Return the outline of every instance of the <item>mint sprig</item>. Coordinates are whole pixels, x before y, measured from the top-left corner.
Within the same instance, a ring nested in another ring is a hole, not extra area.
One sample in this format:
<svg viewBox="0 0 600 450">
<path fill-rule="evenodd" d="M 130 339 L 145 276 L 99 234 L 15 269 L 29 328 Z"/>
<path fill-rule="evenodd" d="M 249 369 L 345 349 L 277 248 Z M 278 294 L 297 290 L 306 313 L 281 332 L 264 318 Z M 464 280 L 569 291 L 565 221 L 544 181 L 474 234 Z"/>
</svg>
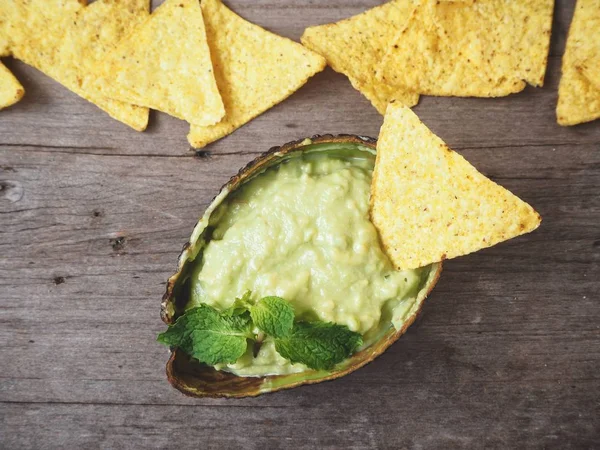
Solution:
<svg viewBox="0 0 600 450">
<path fill-rule="evenodd" d="M 312 369 L 319 370 L 327 370 L 351 356 L 363 343 L 362 336 L 343 325 L 320 321 L 306 322 L 295 322 L 294 309 L 283 297 L 266 296 L 253 305 L 249 290 L 241 298 L 237 298 L 232 306 L 221 312 L 211 306 L 204 304 L 189 310 L 164 332 L 158 335 L 158 341 L 166 345 L 179 348 L 199 361 L 210 365 L 234 363 L 247 351 L 249 339 L 261 343 L 265 335 L 274 339 L 276 351 L 283 357 L 293 363 L 301 363 Z M 258 336 L 253 332 L 256 327 L 259 331 Z"/>
<path fill-rule="evenodd" d="M 290 304 L 282 298 L 273 296 L 263 298 L 250 308 L 250 314 L 255 326 L 267 335 L 276 338 L 282 338 L 288 336 L 292 329 L 294 321 L 294 310 Z"/>
</svg>

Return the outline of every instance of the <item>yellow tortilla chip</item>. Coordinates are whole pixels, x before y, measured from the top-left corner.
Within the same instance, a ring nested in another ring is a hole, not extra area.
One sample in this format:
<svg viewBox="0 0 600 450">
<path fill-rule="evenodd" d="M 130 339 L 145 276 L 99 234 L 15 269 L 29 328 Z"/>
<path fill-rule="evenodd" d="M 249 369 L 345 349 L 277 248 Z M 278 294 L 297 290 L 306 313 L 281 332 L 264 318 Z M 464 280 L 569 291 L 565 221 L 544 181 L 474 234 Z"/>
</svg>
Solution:
<svg viewBox="0 0 600 450">
<path fill-rule="evenodd" d="M 59 28 L 54 25 L 63 18 L 68 16 L 87 4 L 87 0 L 0 0 L 0 56 L 6 56 L 12 53 L 12 46 L 16 44 L 23 46 L 27 43 L 35 44 L 39 41 L 44 42 L 53 37 L 46 33 Z"/>
<path fill-rule="evenodd" d="M 593 55 L 588 59 L 579 64 L 579 70 L 583 75 L 591 84 L 594 88 L 600 90 L 600 54 L 595 54 L 597 55 Z M 600 26 L 600 23 L 597 25 Z"/>
<path fill-rule="evenodd" d="M 409 106 L 417 105 L 419 97 L 417 93 L 395 87 L 375 79 L 375 68 L 386 52 L 390 43 L 404 27 L 419 1 L 415 0 L 394 0 L 347 19 L 334 23 L 310 27 L 305 30 L 301 40 L 304 45 L 325 57 L 329 65 L 336 71 L 346 75 L 354 87 L 370 100 L 373 105 L 380 113 L 384 115 L 388 103 L 393 100 Z"/>
<path fill-rule="evenodd" d="M 147 127 L 149 115 L 149 109 L 121 99 L 111 99 L 99 93 L 96 88 L 97 72 L 97 65 L 106 58 L 109 53 L 113 51 L 121 38 L 126 35 L 137 25 L 143 22 L 149 16 L 149 0 L 98 0 L 80 11 L 75 15 L 74 26 L 66 28 L 66 34 L 60 49 L 62 61 L 73 61 L 73 69 L 69 74 L 69 79 L 78 86 L 78 90 L 73 89 L 75 92 L 94 103 L 114 118 L 126 124 L 139 131 L 143 131 Z"/>
<path fill-rule="evenodd" d="M 590 121 L 600 118 L 600 0 L 578 0 L 568 35 L 565 52 L 562 61 L 562 75 L 559 85 L 557 111 L 557 120 L 560 125 L 568 126 Z"/>
<path fill-rule="evenodd" d="M 405 27 L 391 43 L 377 70 L 377 79 L 393 86 L 429 95 L 492 97 L 502 96 L 521 91 L 527 83 L 537 86 L 543 85 L 549 47 L 554 0 L 480 0 L 476 2 L 438 2 L 431 0 L 425 0 L 415 10 Z"/>
<path fill-rule="evenodd" d="M 225 115 L 225 109 L 218 90 L 212 66 L 202 13 L 198 0 L 167 0 L 144 22 L 119 43 L 116 50 L 108 56 L 100 66 L 99 71 L 104 78 L 100 86 L 101 92 L 105 95 L 162 111 L 196 125 L 214 125 Z"/>
<path fill-rule="evenodd" d="M 371 192 L 371 219 L 378 231 L 384 248 L 393 263 L 399 270 L 411 269 L 470 253 L 531 231 L 539 226 L 541 219 L 532 207 L 481 174 L 461 156 L 447 147 L 444 142 L 427 128 L 410 109 L 394 103 L 389 105 L 377 144 L 377 154 Z"/>
<path fill-rule="evenodd" d="M 326 62 L 321 56 L 290 40 L 269 32 L 254 24 L 248 22 L 235 14 L 218 0 L 202 0 L 202 9 L 218 87 L 224 102 L 226 114 L 221 122 L 211 127 L 192 126 L 188 135 L 188 140 L 193 147 L 199 148 L 225 136 L 289 96 L 307 82 L 310 77 L 324 69 Z"/>
<path fill-rule="evenodd" d="M 41 30 L 30 29 L 27 22 L 28 10 L 44 6 L 55 11 L 48 11 L 48 14 L 58 18 L 62 14 L 68 14 L 87 4 L 87 0 L 0 0 L 0 56 L 7 56 L 11 55 L 11 48 L 14 42 L 21 42 L 37 32 Z"/>
<path fill-rule="evenodd" d="M 17 103 L 23 96 L 25 92 L 23 87 L 10 71 L 0 62 L 0 109 L 2 109 Z"/>
<path fill-rule="evenodd" d="M 108 98 L 89 87 L 91 79 L 95 79 L 95 74 L 92 70 L 98 60 L 110 51 L 131 26 L 143 20 L 148 14 L 149 0 L 99 0 L 84 8 L 72 0 L 27 0 L 25 9 L 24 30 L 30 30 L 28 34 L 14 39 L 13 52 L 16 57 L 43 72 L 74 92 L 102 109 L 112 117 L 139 131 L 143 131 L 147 126 L 149 110 L 145 108 Z"/>
<path fill-rule="evenodd" d="M 61 71 L 58 47 L 69 23 L 75 13 L 84 7 L 74 0 L 8 0 L 16 10 L 14 16 L 18 19 L 13 24 L 12 30 L 15 34 L 11 36 L 11 50 L 14 56 L 41 71 L 54 78 L 50 71 L 58 75 Z"/>
<path fill-rule="evenodd" d="M 17 32 L 14 28 L 23 21 L 22 14 L 24 10 L 20 7 L 20 3 L 16 0 L 4 0 L 0 2 L 0 57 L 11 55 L 11 44 L 14 36 Z"/>
</svg>

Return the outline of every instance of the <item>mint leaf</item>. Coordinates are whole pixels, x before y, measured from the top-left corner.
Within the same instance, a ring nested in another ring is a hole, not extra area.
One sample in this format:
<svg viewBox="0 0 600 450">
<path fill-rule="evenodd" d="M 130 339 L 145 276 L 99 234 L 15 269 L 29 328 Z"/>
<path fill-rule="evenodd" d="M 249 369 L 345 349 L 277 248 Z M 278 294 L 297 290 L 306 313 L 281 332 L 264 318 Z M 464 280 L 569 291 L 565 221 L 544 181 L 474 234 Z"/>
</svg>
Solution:
<svg viewBox="0 0 600 450">
<path fill-rule="evenodd" d="M 250 308 L 250 314 L 255 326 L 267 335 L 277 338 L 283 338 L 289 335 L 292 329 L 294 320 L 294 311 L 292 307 L 287 301 L 282 298 L 273 296 L 263 298 L 255 305 Z"/>
<path fill-rule="evenodd" d="M 321 370 L 331 369 L 334 365 L 341 362 L 350 356 L 356 349 L 362 345 L 362 338 L 360 334 L 349 330 L 347 326 L 324 322 L 299 322 L 294 324 L 291 334 L 287 337 L 275 339 L 275 348 L 280 355 L 294 363 L 302 363 L 312 369 Z"/>
<path fill-rule="evenodd" d="M 232 316 L 226 316 L 214 308 L 208 305 L 201 305 L 196 308 L 190 309 L 163 333 L 158 336 L 158 341 L 166 345 L 180 348 L 191 356 L 206 364 L 213 365 L 221 363 L 233 363 L 246 352 L 248 338 L 253 338 L 251 321 L 248 314 Z"/>
<path fill-rule="evenodd" d="M 246 336 L 238 334 L 232 334 L 225 330 L 195 330 L 191 333 L 192 351 L 190 355 L 200 361 L 209 365 L 213 365 L 221 363 L 235 363 L 245 352 L 247 348 L 247 340 Z"/>
<path fill-rule="evenodd" d="M 223 310 L 223 314 L 227 316 L 232 316 L 244 314 L 246 312 L 250 309 L 252 305 L 251 298 L 251 291 L 247 290 L 241 298 L 236 298 L 232 306 L 231 306 L 224 311 Z"/>
<path fill-rule="evenodd" d="M 193 330 L 192 322 L 196 320 L 193 317 L 199 313 L 199 308 L 196 308 L 189 310 L 183 315 L 178 318 L 174 324 L 170 325 L 166 331 L 158 335 L 157 341 L 168 346 L 181 348 L 188 353 L 191 351 L 190 335 Z"/>
</svg>

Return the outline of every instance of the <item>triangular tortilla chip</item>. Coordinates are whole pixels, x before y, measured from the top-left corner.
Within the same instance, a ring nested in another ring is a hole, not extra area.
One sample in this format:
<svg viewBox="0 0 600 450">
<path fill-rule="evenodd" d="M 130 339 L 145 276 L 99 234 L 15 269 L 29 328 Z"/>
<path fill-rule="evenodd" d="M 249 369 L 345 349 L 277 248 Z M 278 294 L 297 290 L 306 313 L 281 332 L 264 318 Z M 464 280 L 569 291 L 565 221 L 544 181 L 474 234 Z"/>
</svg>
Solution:
<svg viewBox="0 0 600 450">
<path fill-rule="evenodd" d="M 148 14 L 149 0 L 99 0 L 84 8 L 72 0 L 27 0 L 22 30 L 29 30 L 22 36 L 18 36 L 13 39 L 13 54 L 18 58 L 48 75 L 69 89 L 102 109 L 112 117 L 139 131 L 146 129 L 148 118 L 148 109 L 120 101 L 110 99 L 88 87 L 91 79 L 95 79 L 95 74 L 90 70 L 95 66 L 97 59 L 101 59 L 133 25 L 142 21 Z"/>
<path fill-rule="evenodd" d="M 101 92 L 105 95 L 162 111 L 193 124 L 202 125 L 214 125 L 224 116 L 225 111 L 214 76 L 201 8 L 198 0 L 167 0 L 144 22 L 119 43 L 115 51 L 108 56 L 98 69 L 105 81 L 100 86 Z"/>
<path fill-rule="evenodd" d="M 228 134 L 286 98 L 306 83 L 310 77 L 324 69 L 326 62 L 321 56 L 290 40 L 269 32 L 254 24 L 248 22 L 235 14 L 218 0 L 202 0 L 202 6 L 216 79 L 225 106 L 226 116 L 220 123 L 209 127 L 192 126 L 187 138 L 193 147 L 200 148 Z"/>
<path fill-rule="evenodd" d="M 485 0 L 470 3 L 464 2 L 444 2 L 425 0 L 416 10 L 406 26 L 391 43 L 377 70 L 377 79 L 390 85 L 429 95 L 492 97 L 502 96 L 521 91 L 528 83 L 538 87 L 543 84 L 549 47 L 554 0 L 521 0 L 517 1 Z"/>
<path fill-rule="evenodd" d="M 350 80 L 353 86 L 369 99 L 373 105 L 383 115 L 388 103 L 393 100 L 412 107 L 418 103 L 419 94 L 391 86 L 374 78 L 376 67 L 386 52 L 391 42 L 405 26 L 419 0 L 394 0 L 347 19 L 334 23 L 310 27 L 305 30 L 301 40 L 305 46 L 324 56 L 331 67 L 336 71 L 345 74 Z"/>
<path fill-rule="evenodd" d="M 600 118 L 600 73 L 598 73 L 600 63 L 598 59 L 600 55 L 600 0 L 578 0 L 568 35 L 565 52 L 562 61 L 562 74 L 559 86 L 557 110 L 557 120 L 560 125 L 568 126 L 590 121 Z"/>
<path fill-rule="evenodd" d="M 401 105 L 390 104 L 380 133 L 371 192 L 371 219 L 378 231 L 384 248 L 393 263 L 398 270 L 412 269 L 470 253 L 531 231 L 539 226 L 541 219 L 532 207 L 481 174 L 461 156 L 447 147 L 442 140 L 430 131 L 411 110 Z"/>
<path fill-rule="evenodd" d="M 10 71 L 0 62 L 0 110 L 16 103 L 23 97 L 25 91 L 23 87 Z"/>
<path fill-rule="evenodd" d="M 61 59 L 67 61 L 73 61 L 74 69 L 70 74 L 76 82 L 82 94 L 75 90 L 75 92 L 96 104 L 114 118 L 126 124 L 139 131 L 143 131 L 148 123 L 149 109 L 132 103 L 122 99 L 111 99 L 99 93 L 96 88 L 97 74 L 97 65 L 106 58 L 109 53 L 113 51 L 122 37 L 127 35 L 135 26 L 143 22 L 149 16 L 149 0 L 98 0 L 80 11 L 75 16 L 74 26 L 68 27 L 61 48 Z"/>
</svg>

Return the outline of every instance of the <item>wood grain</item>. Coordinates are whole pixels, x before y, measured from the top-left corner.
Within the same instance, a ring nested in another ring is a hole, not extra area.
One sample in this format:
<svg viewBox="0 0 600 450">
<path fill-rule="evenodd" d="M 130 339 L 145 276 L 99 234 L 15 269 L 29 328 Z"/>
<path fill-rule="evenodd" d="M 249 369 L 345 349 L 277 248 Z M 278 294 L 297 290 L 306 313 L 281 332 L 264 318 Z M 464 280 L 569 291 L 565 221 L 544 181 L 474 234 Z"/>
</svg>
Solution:
<svg viewBox="0 0 600 450">
<path fill-rule="evenodd" d="M 48 78 L 17 61 L 5 60 L 28 91 L 22 102 L 0 113 L 0 372 L 0 447 L 9 449 L 46 448 L 345 448 L 599 448 L 600 432 L 600 121 L 570 128 L 558 127 L 554 116 L 562 50 L 574 2 L 558 0 L 546 87 L 499 99 L 424 98 L 415 110 L 428 126 L 485 173 L 535 206 L 545 219 L 537 232 L 449 263 L 421 318 L 398 343 L 372 364 L 341 380 L 247 400 L 195 400 L 183 397 L 167 384 L 164 373 L 167 351 L 154 341 L 161 328 L 159 305 L 166 279 L 175 268 L 177 255 L 200 214 L 222 184 L 251 158 L 272 146 L 317 133 L 350 133 L 376 136 L 383 119 L 343 76 L 326 69 L 291 98 L 223 140 L 196 154 L 186 145 L 186 123 L 154 112 L 147 133 L 134 132 Z M 306 26 L 341 19 L 379 3 L 371 0 L 329 1 L 237 0 L 229 3 L 240 14 L 280 34 L 297 40 Z"/>
</svg>

